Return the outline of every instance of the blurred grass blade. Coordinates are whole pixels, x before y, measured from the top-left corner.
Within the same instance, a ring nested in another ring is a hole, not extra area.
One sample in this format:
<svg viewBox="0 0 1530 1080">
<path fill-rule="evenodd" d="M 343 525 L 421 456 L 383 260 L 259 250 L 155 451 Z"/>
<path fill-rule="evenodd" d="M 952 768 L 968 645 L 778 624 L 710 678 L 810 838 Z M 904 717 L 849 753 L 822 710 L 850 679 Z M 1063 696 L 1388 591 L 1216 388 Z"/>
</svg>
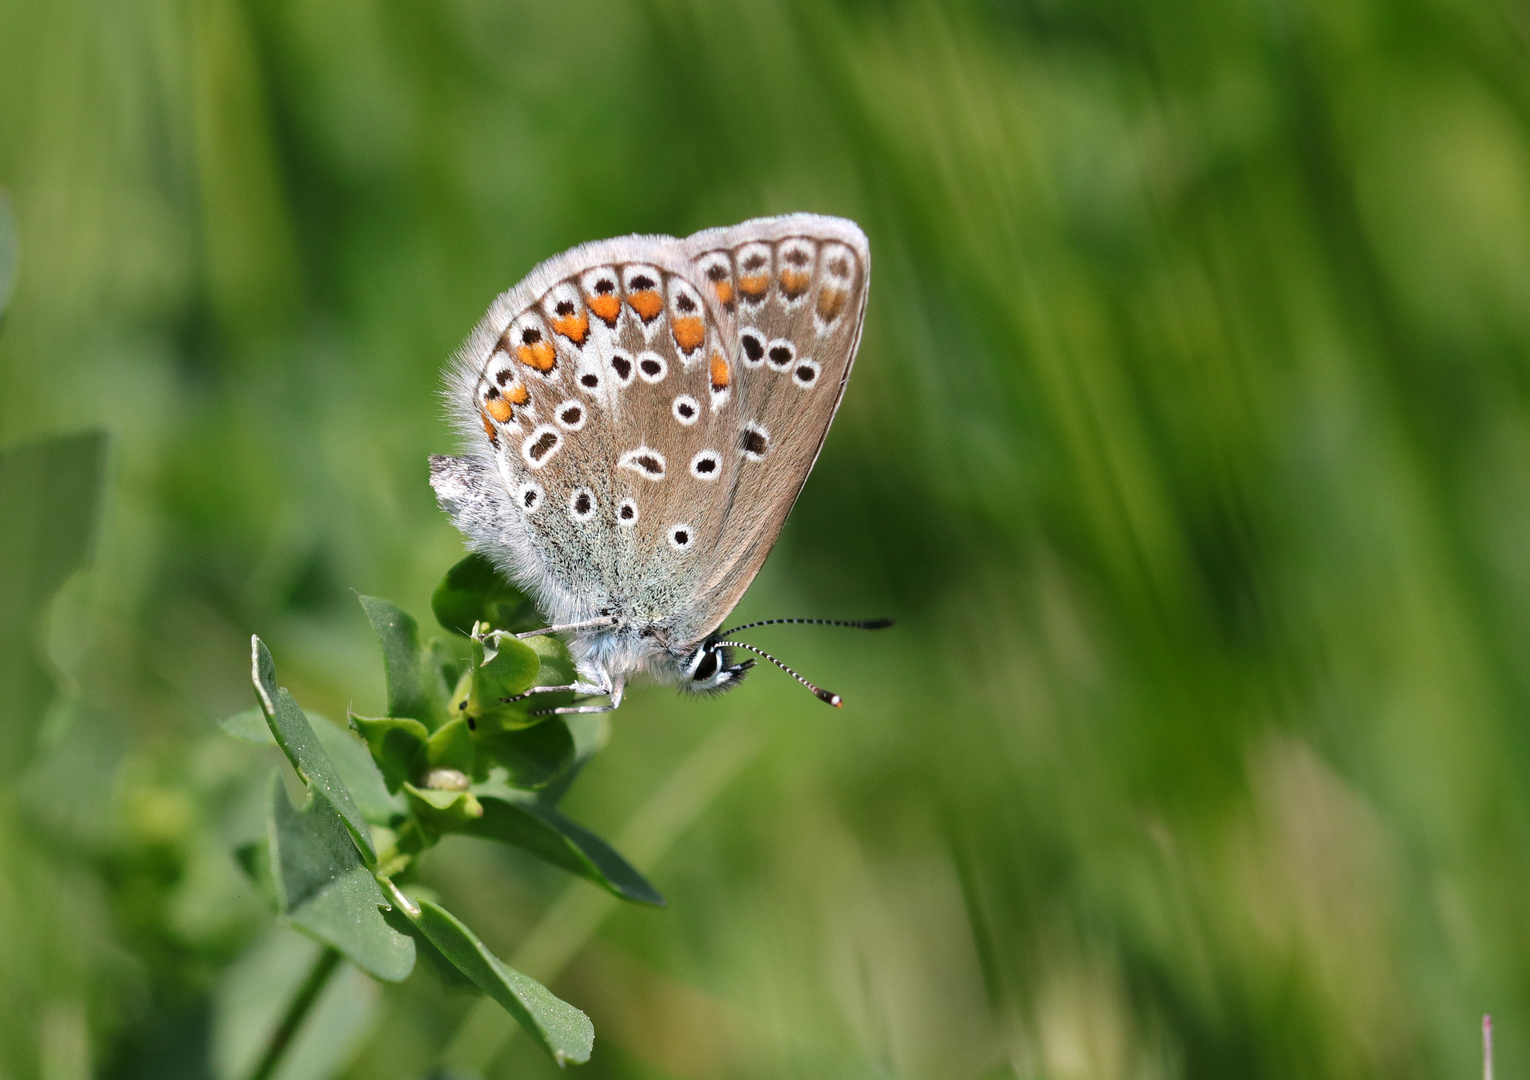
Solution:
<svg viewBox="0 0 1530 1080">
<path fill-rule="evenodd" d="M 441 672 L 433 663 L 434 655 L 422 648 L 416 621 L 398 606 L 381 598 L 362 596 L 360 600 L 381 646 L 388 697 L 388 716 L 415 718 L 433 730 L 448 719 L 447 701 L 449 694 Z"/>
<path fill-rule="evenodd" d="M 296 771 L 309 787 L 323 792 L 329 804 L 335 808 L 355 843 L 371 862 L 375 863 L 377 855 L 367 822 L 304 713 L 289 692 L 277 685 L 273 658 L 259 636 L 252 636 L 252 676 L 257 694 L 271 731 Z"/>
<path fill-rule="evenodd" d="M 666 901 L 649 881 L 612 847 L 598 836 L 574 822 L 550 806 L 531 799 L 517 800 L 481 793 L 482 816 L 465 824 L 462 830 L 466 834 L 516 845 L 554 864 L 581 876 L 623 899 L 663 907 Z"/>
<path fill-rule="evenodd" d="M 4 318 L 16 281 L 19 258 L 19 238 L 11 202 L 8 193 L 4 188 L 0 188 L 0 327 L 4 326 Z"/>
<path fill-rule="evenodd" d="M 492 954 L 472 932 L 453 916 L 430 900 L 420 900 L 416 922 L 435 946 L 481 989 L 511 1014 L 528 1033 L 561 1065 L 566 1062 L 583 1063 L 590 1058 L 594 1038 L 593 1025 L 584 1013 L 558 998 L 538 982 L 510 968 Z"/>
<path fill-rule="evenodd" d="M 357 855 L 344 823 L 321 789 L 312 786 L 307 807 L 292 806 L 279 773 L 273 772 L 268 785 L 268 837 L 272 854 L 271 867 L 280 911 L 295 925 L 338 950 L 373 975 L 387 981 L 401 981 L 412 970 L 415 958 L 413 941 L 388 926 L 380 910 L 387 903 L 375 879 Z"/>
</svg>

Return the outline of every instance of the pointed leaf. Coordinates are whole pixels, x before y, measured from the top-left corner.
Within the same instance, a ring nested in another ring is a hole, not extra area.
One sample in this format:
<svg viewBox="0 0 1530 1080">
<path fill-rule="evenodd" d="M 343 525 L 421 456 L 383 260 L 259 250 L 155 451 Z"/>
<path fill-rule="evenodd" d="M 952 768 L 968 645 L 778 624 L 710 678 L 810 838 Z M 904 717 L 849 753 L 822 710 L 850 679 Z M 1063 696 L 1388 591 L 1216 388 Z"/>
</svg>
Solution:
<svg viewBox="0 0 1530 1080">
<path fill-rule="evenodd" d="M 477 793 L 483 815 L 460 825 L 465 834 L 517 845 L 554 864 L 586 878 L 620 898 L 663 907 L 665 900 L 647 879 L 601 838 L 571 820 L 552 807 L 528 797 L 519 798 L 508 792 L 494 794 L 481 790 Z"/>
<path fill-rule="evenodd" d="M 577 681 L 577 674 L 566 644 L 556 636 L 546 634 L 524 639 L 523 643 L 537 653 L 540 663 L 540 670 L 533 685 L 545 686 L 568 685 Z"/>
<path fill-rule="evenodd" d="M 593 1026 L 586 1014 L 558 998 L 538 982 L 509 967 L 492 954 L 474 934 L 452 915 L 430 900 L 421 900 L 415 921 L 430 940 L 452 963 L 512 1015 L 531 1036 L 561 1065 L 566 1061 L 582 1063 L 588 1060 L 592 1051 L 594 1035 Z"/>
<path fill-rule="evenodd" d="M 217 721 L 218 726 L 226 733 L 243 741 L 258 745 L 274 745 L 275 741 L 261 708 L 257 706 Z"/>
<path fill-rule="evenodd" d="M 384 981 L 400 981 L 411 972 L 415 957 L 413 942 L 387 925 L 380 910 L 387 902 L 373 876 L 359 858 L 341 818 L 320 788 L 311 787 L 308 804 L 300 809 L 291 804 L 279 773 L 273 773 L 268 790 L 268 833 L 271 855 L 270 863 L 279 909 L 292 923 L 319 940 L 338 949 L 359 966 Z"/>
<path fill-rule="evenodd" d="M 412 816 L 430 842 L 435 843 L 443 834 L 462 831 L 466 825 L 482 816 L 483 808 L 474 794 L 467 790 L 447 790 L 417 787 L 411 784 L 404 784 L 403 791 L 408 800 Z"/>
<path fill-rule="evenodd" d="M 528 728 L 493 731 L 480 731 L 477 738 L 480 760 L 500 765 L 507 769 L 509 786 L 524 789 L 538 789 L 544 787 L 573 765 L 576 758 L 576 742 L 563 717 L 552 716 Z"/>
<path fill-rule="evenodd" d="M 476 754 L 473 736 L 465 720 L 457 719 L 443 726 L 432 735 L 426 745 L 426 761 L 430 769 L 451 769 L 469 776 L 473 773 Z"/>
<path fill-rule="evenodd" d="M 362 596 L 360 600 L 378 638 L 382 650 L 388 696 L 388 716 L 415 718 L 433 730 L 447 718 L 446 704 L 448 695 L 441 670 L 420 644 L 417 624 L 411 616 L 390 602 L 379 598 Z"/>
<path fill-rule="evenodd" d="M 444 955 L 425 934 L 423 930 L 396 904 L 384 912 L 384 918 L 390 927 L 411 937 L 415 943 L 417 958 L 425 961 L 426 965 L 448 986 L 459 988 L 473 987 L 477 985 Z"/>
<path fill-rule="evenodd" d="M 507 581 L 484 556 L 475 553 L 464 558 L 451 568 L 436 589 L 432 599 L 433 611 L 441 627 L 463 636 L 470 636 L 475 623 L 483 622 L 495 629 L 522 632 L 545 625 L 531 600 Z"/>
<path fill-rule="evenodd" d="M 267 835 L 238 846 L 234 852 L 235 858 L 256 888 L 257 894 L 273 910 L 279 910 L 279 902 L 271 869 L 269 839 Z"/>
<path fill-rule="evenodd" d="M 341 779 L 354 798 L 364 818 L 374 824 L 388 826 L 408 812 L 404 799 L 389 792 L 383 775 L 371 755 L 367 745 L 347 728 L 319 714 L 311 714 L 312 725 L 318 738 L 334 765 Z"/>
<path fill-rule="evenodd" d="M 351 722 L 366 742 L 374 761 L 380 769 L 389 792 L 397 792 L 403 783 L 414 779 L 423 772 L 424 748 L 430 734 L 423 724 L 413 718 L 366 718 L 353 713 L 350 717 Z"/>
<path fill-rule="evenodd" d="M 274 662 L 268 649 L 258 637 L 252 636 L 253 669 L 252 676 L 258 698 L 272 733 L 299 775 L 309 787 L 321 790 L 344 822 L 356 845 L 371 863 L 377 858 L 367 822 L 306 717 L 288 691 L 277 686 Z"/>
<path fill-rule="evenodd" d="M 530 646 L 510 635 L 492 632 L 479 639 L 475 637 L 475 658 L 480 647 L 483 659 L 472 670 L 473 680 L 466 711 L 475 718 L 506 717 L 511 713 L 524 717 L 524 708 L 506 708 L 505 699 L 516 697 L 533 686 L 540 670 L 540 657 Z"/>
</svg>

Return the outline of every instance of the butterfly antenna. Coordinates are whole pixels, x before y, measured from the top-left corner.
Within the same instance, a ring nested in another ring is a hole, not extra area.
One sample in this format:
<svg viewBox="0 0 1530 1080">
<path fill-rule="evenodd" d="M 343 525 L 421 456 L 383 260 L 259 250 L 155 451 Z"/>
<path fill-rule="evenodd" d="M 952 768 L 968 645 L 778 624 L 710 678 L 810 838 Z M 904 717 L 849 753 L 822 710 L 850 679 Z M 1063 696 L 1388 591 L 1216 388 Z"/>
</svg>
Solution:
<svg viewBox="0 0 1530 1080">
<path fill-rule="evenodd" d="M 894 625 L 895 620 L 891 618 L 882 618 L 866 620 L 840 620 L 805 618 L 775 618 L 748 623 L 721 631 L 721 635 L 729 635 L 736 632 L 762 626 L 778 624 L 799 624 L 822 625 L 871 630 L 879 630 L 888 628 Z"/>
<path fill-rule="evenodd" d="M 821 700 L 837 708 L 842 706 L 842 699 L 839 695 L 821 688 L 806 679 L 789 666 L 763 650 L 745 643 L 725 640 L 715 642 L 716 646 L 741 648 L 757 654 L 780 668 L 799 682 Z"/>
</svg>

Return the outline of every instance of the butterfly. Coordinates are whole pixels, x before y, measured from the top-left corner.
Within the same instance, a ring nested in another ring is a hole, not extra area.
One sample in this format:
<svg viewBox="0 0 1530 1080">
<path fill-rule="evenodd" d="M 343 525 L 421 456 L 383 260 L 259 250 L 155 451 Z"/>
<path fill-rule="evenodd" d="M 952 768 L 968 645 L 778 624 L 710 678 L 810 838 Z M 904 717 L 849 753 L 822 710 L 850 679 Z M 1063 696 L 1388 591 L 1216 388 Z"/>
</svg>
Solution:
<svg viewBox="0 0 1530 1080">
<path fill-rule="evenodd" d="M 820 452 L 847 385 L 862 330 L 869 285 L 870 247 L 860 227 L 843 218 L 793 213 L 705 231 L 683 238 L 637 235 L 583 244 L 544 262 L 495 302 L 457 354 L 447 373 L 448 413 L 464 441 L 465 455 L 431 457 L 431 482 L 439 503 L 475 549 L 531 594 L 553 625 L 535 632 L 566 634 L 579 682 L 536 690 L 605 696 L 609 702 L 545 711 L 594 712 L 617 708 L 629 681 L 640 674 L 701 694 L 735 687 L 755 661 L 734 661 L 736 647 L 770 659 L 831 705 L 841 701 L 756 647 L 733 641 L 717 630 L 759 571 Z M 766 622 L 810 622 L 878 628 L 891 621 L 782 620 Z"/>
</svg>

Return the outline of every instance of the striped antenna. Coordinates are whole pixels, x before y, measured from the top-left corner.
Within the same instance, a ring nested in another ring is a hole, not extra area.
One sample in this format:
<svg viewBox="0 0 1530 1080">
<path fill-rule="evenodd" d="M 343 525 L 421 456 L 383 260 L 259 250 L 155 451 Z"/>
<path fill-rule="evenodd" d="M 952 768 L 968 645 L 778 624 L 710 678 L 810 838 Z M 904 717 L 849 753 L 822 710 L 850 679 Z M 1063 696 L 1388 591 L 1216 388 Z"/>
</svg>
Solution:
<svg viewBox="0 0 1530 1080">
<path fill-rule="evenodd" d="M 842 707 L 842 699 L 839 695 L 820 688 L 803 677 L 789 666 L 763 650 L 745 643 L 728 640 L 714 642 L 714 647 L 732 647 L 744 649 L 759 655 L 777 666 L 790 675 L 821 700 L 835 707 Z"/>
<path fill-rule="evenodd" d="M 780 624 L 797 624 L 822 625 L 870 630 L 878 630 L 888 628 L 894 625 L 895 620 L 891 618 L 882 618 L 867 620 L 838 620 L 807 618 L 776 618 L 758 621 L 729 628 L 720 632 L 724 636 L 740 631 L 762 626 Z"/>
</svg>

